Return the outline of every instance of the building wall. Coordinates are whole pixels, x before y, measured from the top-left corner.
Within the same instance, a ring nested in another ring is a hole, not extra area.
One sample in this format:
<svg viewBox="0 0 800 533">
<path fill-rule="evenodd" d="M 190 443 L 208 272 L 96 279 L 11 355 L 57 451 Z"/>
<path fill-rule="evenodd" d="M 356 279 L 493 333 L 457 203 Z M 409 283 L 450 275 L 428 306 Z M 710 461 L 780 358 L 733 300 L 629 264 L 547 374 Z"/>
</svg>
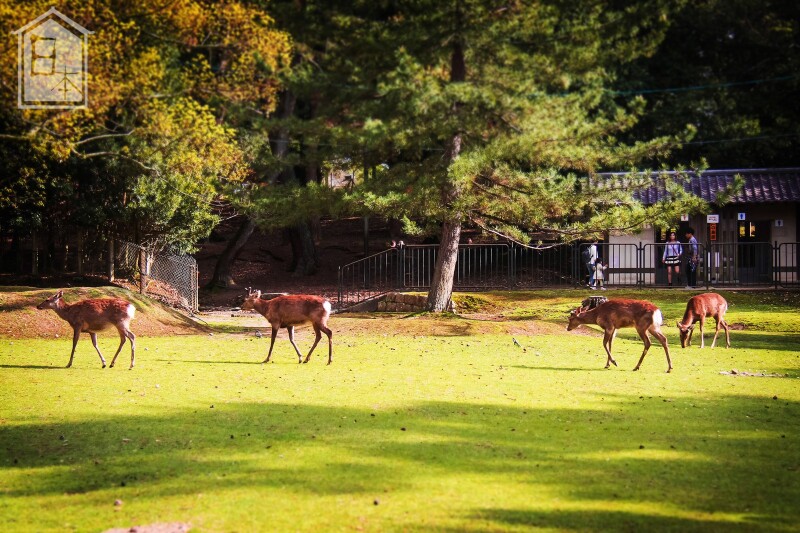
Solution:
<svg viewBox="0 0 800 533">
<path fill-rule="evenodd" d="M 711 279 L 738 279 L 736 272 L 725 270 L 736 269 L 736 249 L 738 244 L 749 245 L 743 243 L 748 239 L 740 239 L 738 213 L 744 213 L 744 222 L 760 223 L 757 241 L 778 247 L 777 257 L 769 258 L 770 265 L 777 259 L 781 268 L 775 275 L 776 281 L 787 283 L 798 283 L 798 266 L 800 262 L 800 250 L 797 245 L 800 222 L 798 215 L 800 205 L 792 203 L 759 203 L 755 204 L 735 204 L 716 209 L 711 213 L 720 215 L 715 242 L 710 240 L 710 229 L 706 215 L 696 215 L 679 225 L 679 241 L 685 242 L 683 228 L 692 227 L 696 230 L 695 236 L 705 251 L 701 260 L 701 268 L 709 268 Z M 660 246 L 656 243 L 658 229 L 647 228 L 641 232 L 631 235 L 611 234 L 608 240 L 610 267 L 619 270 L 618 279 L 620 283 L 636 283 L 636 274 L 626 271 L 636 266 L 636 256 L 627 252 L 627 247 L 645 245 L 644 262 L 644 283 L 649 284 L 655 282 L 658 269 L 655 263 L 658 254 L 651 253 L 651 248 Z"/>
</svg>

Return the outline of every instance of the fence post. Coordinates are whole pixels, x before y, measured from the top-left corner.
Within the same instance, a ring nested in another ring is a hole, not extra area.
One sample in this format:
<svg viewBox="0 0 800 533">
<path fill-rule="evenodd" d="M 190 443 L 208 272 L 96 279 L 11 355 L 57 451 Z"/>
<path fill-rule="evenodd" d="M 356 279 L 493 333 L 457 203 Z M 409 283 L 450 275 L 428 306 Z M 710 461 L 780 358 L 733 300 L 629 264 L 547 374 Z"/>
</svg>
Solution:
<svg viewBox="0 0 800 533">
<path fill-rule="evenodd" d="M 109 237 L 108 242 L 108 246 L 107 251 L 108 255 L 107 260 L 107 272 L 109 280 L 109 283 L 113 283 L 115 276 L 115 262 L 114 239 L 111 237 Z"/>
<path fill-rule="evenodd" d="M 780 274 L 780 256 L 778 244 L 777 240 L 774 241 L 773 254 L 773 274 L 774 287 L 776 291 L 778 289 Z"/>
<path fill-rule="evenodd" d="M 507 245 L 509 248 L 508 258 L 509 262 L 508 272 L 509 280 L 509 289 L 513 289 L 515 287 L 516 271 L 516 246 L 514 242 L 511 242 L 510 246 Z"/>
<path fill-rule="evenodd" d="M 139 247 L 139 260 L 140 282 L 139 291 L 142 295 L 146 294 L 147 276 L 147 261 L 146 252 L 143 247 Z"/>
<path fill-rule="evenodd" d="M 342 305 L 343 295 L 343 279 L 342 266 L 339 266 L 338 271 L 338 308 L 341 309 L 343 304 Z"/>
</svg>

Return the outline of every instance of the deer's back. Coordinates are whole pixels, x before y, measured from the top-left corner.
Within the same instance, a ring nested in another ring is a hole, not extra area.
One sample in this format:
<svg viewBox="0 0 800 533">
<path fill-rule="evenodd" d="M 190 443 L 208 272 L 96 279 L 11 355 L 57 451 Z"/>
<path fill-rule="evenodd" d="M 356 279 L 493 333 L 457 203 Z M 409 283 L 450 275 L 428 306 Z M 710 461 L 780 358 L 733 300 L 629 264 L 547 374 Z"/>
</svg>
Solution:
<svg viewBox="0 0 800 533">
<path fill-rule="evenodd" d="M 597 324 L 604 328 L 609 327 L 621 328 L 628 327 L 635 327 L 652 323 L 654 313 L 659 310 L 655 305 L 647 301 L 627 299 L 610 299 L 590 312 L 597 312 Z"/>
<path fill-rule="evenodd" d="M 694 296 L 687 303 L 687 307 L 684 320 L 690 318 L 699 319 L 700 316 L 707 317 L 714 316 L 718 314 L 723 315 L 727 309 L 727 302 L 721 295 L 714 293 L 707 293 Z"/>
<path fill-rule="evenodd" d="M 329 316 L 330 305 L 324 297 L 313 295 L 286 295 L 277 297 L 269 301 L 269 306 L 267 318 L 271 323 L 276 322 L 282 327 L 300 325 L 310 322 L 315 322 L 325 324 Z"/>
<path fill-rule="evenodd" d="M 68 321 L 74 326 L 81 326 L 82 331 L 98 331 L 117 324 L 130 321 L 133 317 L 135 309 L 129 302 L 121 299 L 87 299 L 69 306 L 67 310 Z"/>
</svg>

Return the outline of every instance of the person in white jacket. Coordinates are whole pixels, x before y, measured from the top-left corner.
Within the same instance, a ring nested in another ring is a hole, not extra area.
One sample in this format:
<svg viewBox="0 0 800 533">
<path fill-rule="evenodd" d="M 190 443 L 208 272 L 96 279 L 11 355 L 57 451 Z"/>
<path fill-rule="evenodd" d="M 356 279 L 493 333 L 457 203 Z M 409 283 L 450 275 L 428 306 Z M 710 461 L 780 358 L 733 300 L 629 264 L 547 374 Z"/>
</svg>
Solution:
<svg viewBox="0 0 800 533">
<path fill-rule="evenodd" d="M 602 290 L 606 290 L 606 287 L 604 285 L 604 270 L 608 268 L 608 266 L 603 264 L 601 260 L 598 259 L 594 266 L 594 273 L 595 285 L 592 286 L 592 290 L 596 290 L 598 286 Z"/>
</svg>

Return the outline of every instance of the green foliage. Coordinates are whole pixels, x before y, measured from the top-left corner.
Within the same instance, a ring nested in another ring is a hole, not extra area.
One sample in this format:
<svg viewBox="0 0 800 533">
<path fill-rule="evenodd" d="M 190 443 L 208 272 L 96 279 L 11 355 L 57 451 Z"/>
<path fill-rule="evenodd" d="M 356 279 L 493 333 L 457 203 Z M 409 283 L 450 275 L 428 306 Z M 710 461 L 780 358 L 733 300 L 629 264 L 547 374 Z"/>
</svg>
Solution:
<svg viewBox="0 0 800 533">
<path fill-rule="evenodd" d="M 230 2 L 221 7 L 193 0 L 179 1 L 166 10 L 157 2 L 139 2 L 128 5 L 89 0 L 82 0 L 58 6 L 61 11 L 92 31 L 89 94 L 90 105 L 81 110 L 17 110 L 13 83 L 0 86 L 0 122 L 4 129 L 2 153 L 23 156 L 19 165 L 36 175 L 36 185 L 26 186 L 16 181 L 2 184 L 27 207 L 19 215 L 33 227 L 61 207 L 56 197 L 42 200 L 39 191 L 58 187 L 51 180 L 63 179 L 65 190 L 82 191 L 82 175 L 86 172 L 109 179 L 108 188 L 96 187 L 93 204 L 104 206 L 103 213 L 87 213 L 84 203 L 58 213 L 78 226 L 138 239 L 144 244 L 188 251 L 215 226 L 214 201 L 223 191 L 223 185 L 242 180 L 248 171 L 234 132 L 226 123 L 227 118 L 239 119 L 243 109 L 262 114 L 274 109 L 278 87 L 277 76 L 288 62 L 290 46 L 287 34 L 274 30 L 271 18 L 262 10 L 242 2 Z M 8 34 L 47 10 L 49 4 L 42 2 L 1 2 L 0 27 Z M 0 50 L 0 69 L 5 79 L 16 79 L 17 44 L 8 38 Z M 20 225 L 3 217 L 0 227 Z"/>
</svg>

